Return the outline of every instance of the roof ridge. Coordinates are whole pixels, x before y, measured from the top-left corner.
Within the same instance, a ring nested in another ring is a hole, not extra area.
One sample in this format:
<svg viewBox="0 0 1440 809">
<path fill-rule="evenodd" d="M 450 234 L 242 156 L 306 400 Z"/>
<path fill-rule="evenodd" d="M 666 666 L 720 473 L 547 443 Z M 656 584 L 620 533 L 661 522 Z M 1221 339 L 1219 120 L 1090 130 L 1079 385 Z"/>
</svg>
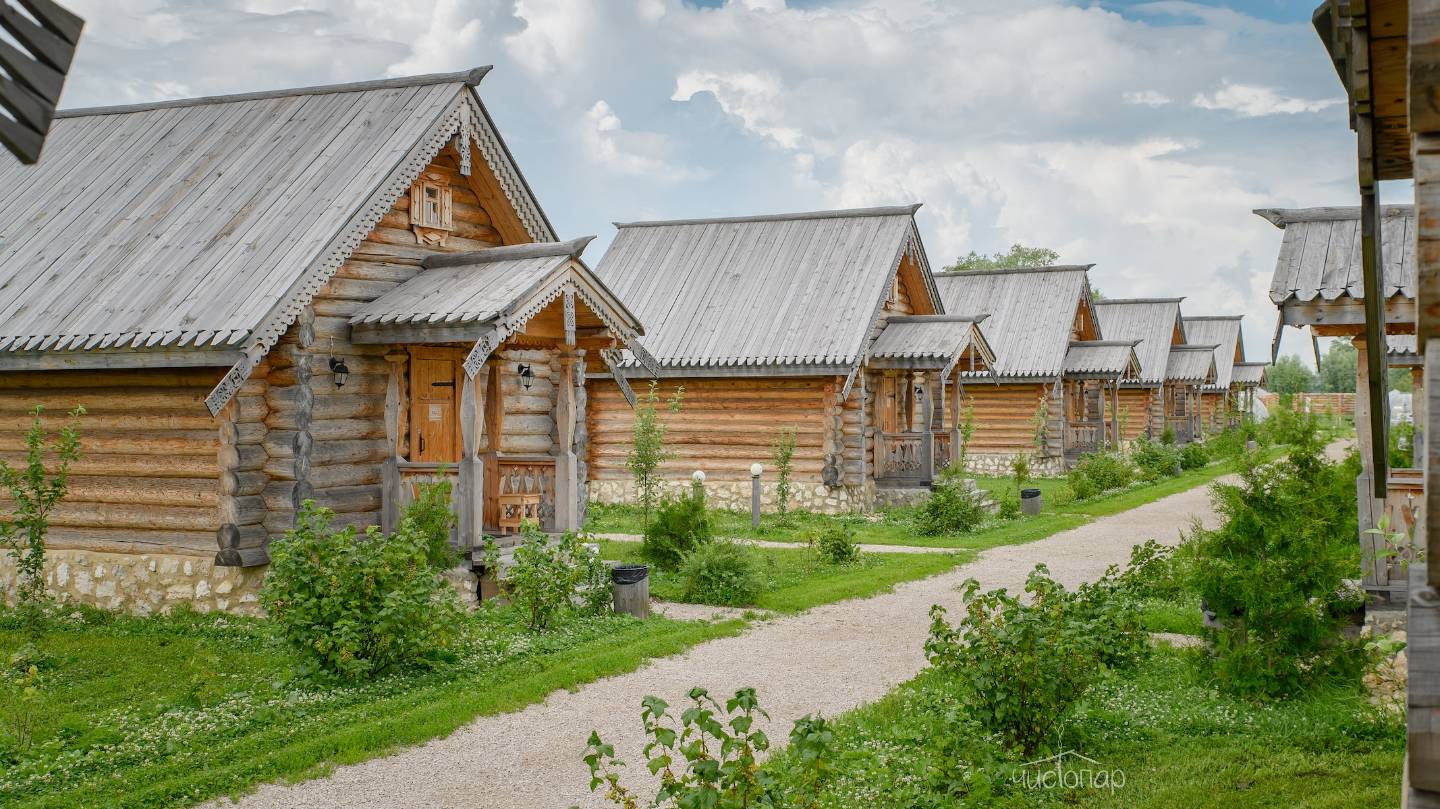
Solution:
<svg viewBox="0 0 1440 809">
<path fill-rule="evenodd" d="M 886 323 L 924 323 L 947 322 L 966 322 L 979 323 L 990 317 L 989 312 L 970 315 L 948 314 L 924 315 L 894 315 L 886 318 Z"/>
<path fill-rule="evenodd" d="M 1282 229 L 1289 224 L 1308 222 L 1359 220 L 1361 210 L 1359 206 L 1319 206 L 1306 208 L 1262 208 L 1252 209 L 1252 213 L 1265 219 L 1277 227 Z M 1392 203 L 1380 205 L 1382 216 L 1396 216 L 1413 215 L 1413 204 Z"/>
<path fill-rule="evenodd" d="M 1072 340 L 1067 344 L 1072 347 L 1081 346 L 1108 347 L 1117 346 L 1128 346 L 1133 347 L 1144 341 L 1141 339 L 1134 340 Z"/>
<path fill-rule="evenodd" d="M 1171 344 L 1170 351 L 1199 351 L 1204 350 L 1209 351 L 1213 351 L 1219 348 L 1220 344 L 1209 345 L 1205 344 L 1189 344 L 1175 345 Z"/>
<path fill-rule="evenodd" d="M 1087 271 L 1095 266 L 1094 263 L 1086 264 L 1049 265 L 1043 266 L 947 271 L 935 272 L 934 277 L 958 277 L 984 275 L 1054 272 L 1064 272 Z"/>
<path fill-rule="evenodd" d="M 541 242 L 502 246 L 458 253 L 437 253 L 426 257 L 422 262 L 423 268 L 430 269 L 492 263 L 500 261 L 547 257 L 566 257 L 578 259 L 590 242 L 596 237 L 591 235 L 560 242 Z"/>
<path fill-rule="evenodd" d="M 1182 315 L 1182 321 L 1205 321 L 1228 320 L 1242 320 L 1245 315 L 1208 315 L 1202 316 Z"/>
<path fill-rule="evenodd" d="M 913 203 L 908 205 L 826 210 L 816 211 L 725 217 L 678 219 L 670 220 L 645 220 L 626 222 L 611 222 L 617 228 L 671 226 L 688 225 L 777 221 L 808 219 L 852 218 L 882 216 L 914 215 L 923 203 Z"/>
<path fill-rule="evenodd" d="M 86 107 L 58 110 L 54 118 L 67 118 L 128 113 L 170 108 L 197 106 L 306 95 L 319 95 L 453 83 L 476 87 L 493 66 L 483 66 L 464 71 L 440 73 L 357 82 L 187 98 L 123 105 Z"/>
<path fill-rule="evenodd" d="M 1097 306 L 1112 304 L 1144 304 L 1177 303 L 1183 302 L 1186 298 L 1182 297 L 1126 298 L 1109 298 L 1099 299 L 1094 302 Z"/>
</svg>

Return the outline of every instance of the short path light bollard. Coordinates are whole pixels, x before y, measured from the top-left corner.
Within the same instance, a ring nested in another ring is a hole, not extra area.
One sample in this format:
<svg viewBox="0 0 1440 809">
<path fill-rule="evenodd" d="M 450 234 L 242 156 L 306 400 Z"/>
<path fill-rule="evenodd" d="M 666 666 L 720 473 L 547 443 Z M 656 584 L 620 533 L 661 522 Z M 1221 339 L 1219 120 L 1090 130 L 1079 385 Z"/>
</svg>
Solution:
<svg viewBox="0 0 1440 809">
<path fill-rule="evenodd" d="M 763 469 L 761 463 L 753 463 L 750 468 L 752 481 L 751 504 L 751 518 L 752 528 L 758 529 L 760 525 L 761 503 L 761 476 Z"/>
</svg>

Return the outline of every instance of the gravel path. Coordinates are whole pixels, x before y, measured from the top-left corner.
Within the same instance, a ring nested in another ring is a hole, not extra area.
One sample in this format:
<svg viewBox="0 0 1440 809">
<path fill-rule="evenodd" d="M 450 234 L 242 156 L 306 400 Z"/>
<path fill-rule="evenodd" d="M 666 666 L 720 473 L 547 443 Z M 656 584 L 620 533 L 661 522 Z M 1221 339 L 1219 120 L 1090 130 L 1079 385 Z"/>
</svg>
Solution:
<svg viewBox="0 0 1440 809">
<path fill-rule="evenodd" d="M 878 698 L 922 669 L 929 606 L 940 602 L 956 613 L 960 602 L 957 586 L 971 576 L 987 587 L 1020 588 L 1034 564 L 1044 561 L 1055 577 L 1070 586 L 1096 577 L 1109 565 L 1126 561 L 1131 546 L 1150 538 L 1174 543 L 1196 515 L 1213 524 L 1207 487 L 1199 487 L 1032 543 L 991 549 L 973 562 L 939 576 L 898 586 L 893 593 L 819 607 L 804 613 L 759 623 L 742 635 L 704 643 L 681 655 L 653 661 L 634 672 L 598 681 L 575 692 L 560 691 L 520 712 L 480 718 L 449 736 L 390 756 L 339 768 L 331 776 L 294 785 L 268 785 L 239 802 L 243 807 L 334 807 L 535 807 L 600 806 L 588 791 L 588 772 L 579 757 L 589 732 L 596 728 L 631 765 L 626 769 L 632 785 L 644 774 L 639 707 L 641 697 L 652 693 L 680 706 L 689 687 L 701 684 L 722 700 L 739 687 L 754 685 L 772 721 L 766 732 L 783 742 L 794 719 L 812 711 L 832 716 Z"/>
<path fill-rule="evenodd" d="M 964 549 L 956 548 L 877 544 L 859 543 L 855 546 L 865 553 L 917 553 L 921 554 L 954 553 Z M 762 548 L 798 549 L 806 547 L 804 542 L 787 542 L 747 539 L 740 539 L 739 541 Z M 640 542 L 644 539 L 641 535 L 617 533 L 594 534 L 599 539 L 621 542 Z"/>
</svg>

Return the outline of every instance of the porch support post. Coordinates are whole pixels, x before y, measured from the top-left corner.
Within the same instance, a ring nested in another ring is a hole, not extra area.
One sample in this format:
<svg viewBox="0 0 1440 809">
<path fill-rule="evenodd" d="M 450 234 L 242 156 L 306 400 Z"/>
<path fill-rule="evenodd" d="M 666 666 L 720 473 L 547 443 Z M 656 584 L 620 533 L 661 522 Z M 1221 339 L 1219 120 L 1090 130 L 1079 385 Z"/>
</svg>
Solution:
<svg viewBox="0 0 1440 809">
<path fill-rule="evenodd" d="M 1376 420 L 1372 419 L 1371 399 L 1368 395 L 1370 364 L 1367 360 L 1373 348 L 1364 337 L 1358 337 L 1352 340 L 1357 352 L 1357 381 L 1354 399 L 1354 415 L 1357 443 L 1362 468 L 1356 483 L 1358 519 L 1362 550 L 1367 544 L 1368 535 L 1363 532 L 1377 527 L 1384 505 L 1383 498 L 1375 496 L 1377 476 L 1383 477 L 1384 471 L 1375 467 L 1376 454 L 1371 450 L 1379 442 L 1386 442 L 1388 437 L 1382 432 L 1377 435 L 1373 430 Z M 1362 565 L 1375 561 L 1362 559 Z M 1383 345 L 1378 351 L 1383 353 Z"/>
<path fill-rule="evenodd" d="M 932 398 L 929 394 L 930 380 L 931 373 L 926 372 L 926 382 L 923 388 L 925 392 L 922 408 L 922 424 L 923 424 L 920 459 L 921 473 L 926 483 L 933 481 L 935 468 L 934 455 L 933 427 L 932 423 L 934 414 Z"/>
<path fill-rule="evenodd" d="M 577 413 L 575 390 L 575 379 L 576 357 L 571 349 L 560 351 L 558 364 L 559 368 L 555 415 L 556 423 L 555 509 L 555 530 L 562 532 L 579 531 L 579 488 L 577 456 L 574 450 L 574 443 Z"/>
<path fill-rule="evenodd" d="M 1424 450 L 1425 444 L 1424 436 L 1426 429 L 1426 404 L 1423 366 L 1412 368 L 1412 417 L 1414 428 L 1412 441 L 1413 459 L 1413 467 L 1417 469 L 1423 469 Z"/>
<path fill-rule="evenodd" d="M 401 413 L 403 409 L 402 395 L 405 364 L 409 356 L 404 352 L 390 352 L 385 355 L 388 365 L 388 378 L 384 413 L 386 438 L 389 451 L 382 465 L 382 529 L 389 534 L 396 529 L 399 520 L 398 505 L 401 484 L 399 472 L 399 463 L 401 456 Z"/>
<path fill-rule="evenodd" d="M 460 415 L 462 438 L 462 452 L 459 468 L 458 488 L 454 498 L 457 514 L 459 547 L 463 552 L 481 546 L 483 529 L 483 509 L 484 471 L 477 455 L 482 428 L 482 410 L 478 401 L 479 379 L 460 374 L 459 380 L 462 385 L 460 408 Z"/>
<path fill-rule="evenodd" d="M 950 455 L 952 463 L 958 459 L 961 448 L 961 440 L 960 427 L 963 416 L 962 409 L 963 389 L 958 364 L 951 374 L 951 384 L 953 388 L 947 427 L 950 433 Z"/>
<path fill-rule="evenodd" d="M 940 422 L 938 431 L 934 422 L 927 419 L 927 432 L 930 436 L 928 440 L 931 446 L 935 445 L 936 436 L 946 430 L 945 418 L 947 413 L 947 403 L 946 386 L 944 377 L 938 373 L 927 373 L 927 389 L 936 392 L 937 397 L 936 402 L 935 415 Z M 951 446 L 948 455 L 953 460 L 955 448 Z"/>
<path fill-rule="evenodd" d="M 1121 433 L 1119 402 L 1119 380 L 1111 382 L 1110 386 L 1111 400 L 1111 424 L 1113 432 L 1113 449 L 1120 450 L 1122 438 Z"/>
</svg>

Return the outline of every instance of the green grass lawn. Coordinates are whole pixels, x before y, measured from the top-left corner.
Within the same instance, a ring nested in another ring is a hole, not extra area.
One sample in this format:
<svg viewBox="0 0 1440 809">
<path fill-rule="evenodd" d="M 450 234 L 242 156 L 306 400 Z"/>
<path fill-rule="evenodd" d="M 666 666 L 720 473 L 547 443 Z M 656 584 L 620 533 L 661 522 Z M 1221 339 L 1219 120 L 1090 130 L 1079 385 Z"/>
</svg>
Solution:
<svg viewBox="0 0 1440 809">
<path fill-rule="evenodd" d="M 861 563 L 847 566 L 835 566 L 819 561 L 809 548 L 753 548 L 765 588 L 753 604 L 744 606 L 784 613 L 795 612 L 840 600 L 865 597 L 888 591 L 897 583 L 923 578 L 946 571 L 973 558 L 973 553 L 960 552 L 935 554 L 893 553 L 863 555 Z M 672 601 L 685 601 L 684 581 L 678 573 L 659 571 L 652 567 L 650 585 L 651 597 Z M 603 541 L 600 546 L 603 559 L 627 562 L 641 562 L 639 542 Z"/>
<path fill-rule="evenodd" d="M 1021 758 L 998 751 L 988 737 L 962 715 L 954 688 L 933 670 L 921 674 L 880 701 L 838 717 L 835 730 L 836 767 L 820 806 L 1011 807 L 1049 806 L 1242 809 L 1297 806 L 1331 808 L 1397 806 L 1404 745 L 1403 718 L 1375 710 L 1357 691 L 1335 690 L 1285 702 L 1256 703 L 1223 695 L 1199 680 L 1181 651 L 1160 649 L 1135 672 L 1109 675 L 1085 700 L 1057 743 L 1097 760 L 1105 770 L 1123 772 L 1124 785 L 1111 789 L 1026 789 L 1012 780 Z M 783 752 L 767 767 L 783 781 L 792 770 Z"/>
<path fill-rule="evenodd" d="M 602 677 L 632 670 L 649 658 L 677 653 L 701 641 L 739 633 L 747 624 L 740 620 L 711 623 L 617 617 L 568 619 L 549 633 L 527 634 L 504 611 L 482 611 L 472 617 L 461 659 L 439 670 L 390 675 L 358 686 L 321 686 L 296 676 L 288 653 L 270 639 L 262 621 L 232 617 L 183 615 L 145 620 L 77 610 L 78 619 L 53 621 L 36 644 L 43 656 L 33 748 L 17 751 L 0 709 L 0 805 L 11 807 L 170 807 L 239 792 L 265 781 L 314 777 L 335 764 L 353 763 L 446 734 L 477 717 L 517 710 L 560 688 L 573 688 Z M 0 667 L 30 639 L 0 615 Z"/>
</svg>

